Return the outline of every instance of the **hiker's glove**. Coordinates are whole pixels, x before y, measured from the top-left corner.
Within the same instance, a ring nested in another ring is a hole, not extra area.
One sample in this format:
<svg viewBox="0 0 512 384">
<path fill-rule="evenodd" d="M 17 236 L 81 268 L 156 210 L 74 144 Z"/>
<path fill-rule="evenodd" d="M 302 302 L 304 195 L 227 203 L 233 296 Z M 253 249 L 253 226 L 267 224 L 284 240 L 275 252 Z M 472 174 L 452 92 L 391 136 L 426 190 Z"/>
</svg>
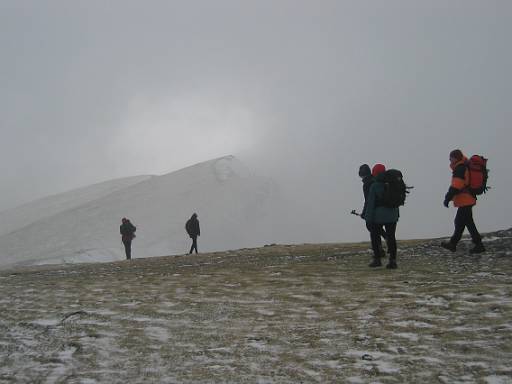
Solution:
<svg viewBox="0 0 512 384">
<path fill-rule="evenodd" d="M 445 199 L 443 203 L 443 204 L 447 209 L 449 206 L 449 204 L 450 200 L 446 199 Z"/>
</svg>

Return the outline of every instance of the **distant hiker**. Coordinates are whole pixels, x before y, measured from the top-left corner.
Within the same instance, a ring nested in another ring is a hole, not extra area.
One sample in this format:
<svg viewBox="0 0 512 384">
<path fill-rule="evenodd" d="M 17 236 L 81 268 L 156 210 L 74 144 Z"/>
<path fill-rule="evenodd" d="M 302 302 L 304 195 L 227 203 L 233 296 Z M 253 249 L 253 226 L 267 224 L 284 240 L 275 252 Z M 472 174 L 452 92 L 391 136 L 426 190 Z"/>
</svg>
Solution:
<svg viewBox="0 0 512 384">
<path fill-rule="evenodd" d="M 450 166 L 452 170 L 452 178 L 451 185 L 445 196 L 443 205 L 448 208 L 450 201 L 453 201 L 454 206 L 458 208 L 454 223 L 455 227 L 454 233 L 448 242 L 442 242 L 440 246 L 455 253 L 457 245 L 461 238 L 465 228 L 467 228 L 475 245 L 470 251 L 470 253 L 480 253 L 485 252 L 481 236 L 478 231 L 474 222 L 472 210 L 474 205 L 476 205 L 476 194 L 470 188 L 471 183 L 470 176 L 470 171 L 468 167 L 468 160 L 458 148 L 449 154 Z"/>
<path fill-rule="evenodd" d="M 361 178 L 363 185 L 364 205 L 360 216 L 364 219 L 367 207 L 367 200 L 370 188 L 374 181 L 371 170 L 368 164 L 362 164 L 359 169 L 359 177 Z M 381 248 L 379 253 L 381 257 L 385 257 L 385 253 L 382 248 L 382 244 L 379 243 Z M 385 231 L 382 227 L 382 237 L 385 238 Z M 371 232 L 371 229 L 367 222 L 366 226 L 369 232 Z"/>
<path fill-rule="evenodd" d="M 135 236 L 136 227 L 131 223 L 129 219 L 123 217 L 122 222 L 122 223 L 120 227 L 120 233 L 122 236 L 122 241 L 125 247 L 126 259 L 129 260 L 131 259 L 131 243 Z"/>
<path fill-rule="evenodd" d="M 193 254 L 192 253 L 194 249 L 197 255 L 198 252 L 197 247 L 197 237 L 200 236 L 200 228 L 196 213 L 194 213 L 191 217 L 186 223 L 185 228 L 188 234 L 192 240 L 192 245 L 190 249 L 189 254 Z"/>
<path fill-rule="evenodd" d="M 396 260 L 397 252 L 397 247 L 395 235 L 399 214 L 398 204 L 392 203 L 387 203 L 387 192 L 389 188 L 389 184 L 386 179 L 388 172 L 400 172 L 394 170 L 386 172 L 386 167 L 382 164 L 376 164 L 372 170 L 372 175 L 375 179 L 369 190 L 365 215 L 367 226 L 370 230 L 370 234 L 373 252 L 373 260 L 368 267 L 378 267 L 382 265 L 381 260 L 381 252 L 382 248 L 381 237 L 385 227 L 387 245 L 390 256 L 389 261 L 386 268 L 391 269 L 397 268 Z"/>
</svg>

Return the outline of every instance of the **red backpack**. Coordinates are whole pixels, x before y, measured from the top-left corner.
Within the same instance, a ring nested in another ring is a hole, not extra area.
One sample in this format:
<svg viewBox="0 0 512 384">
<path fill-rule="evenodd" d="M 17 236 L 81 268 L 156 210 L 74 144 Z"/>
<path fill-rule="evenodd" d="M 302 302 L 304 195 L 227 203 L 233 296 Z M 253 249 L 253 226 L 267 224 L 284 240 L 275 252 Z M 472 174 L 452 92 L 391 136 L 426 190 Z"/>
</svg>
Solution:
<svg viewBox="0 0 512 384">
<path fill-rule="evenodd" d="M 482 156 L 478 155 L 474 155 L 468 160 L 467 165 L 469 172 L 469 188 L 472 194 L 476 195 L 480 195 L 487 192 L 489 188 L 487 186 L 488 174 L 489 172 L 487 168 L 487 159 Z"/>
</svg>

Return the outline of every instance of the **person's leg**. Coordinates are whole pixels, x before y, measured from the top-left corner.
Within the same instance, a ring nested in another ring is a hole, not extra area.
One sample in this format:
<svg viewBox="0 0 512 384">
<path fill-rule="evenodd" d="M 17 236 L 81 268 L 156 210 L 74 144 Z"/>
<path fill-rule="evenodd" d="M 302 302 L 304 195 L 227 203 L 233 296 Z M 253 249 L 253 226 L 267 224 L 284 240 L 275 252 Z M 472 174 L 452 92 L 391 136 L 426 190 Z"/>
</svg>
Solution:
<svg viewBox="0 0 512 384">
<path fill-rule="evenodd" d="M 465 219 L 466 219 L 465 225 L 467 228 L 471 236 L 472 240 L 474 244 L 480 244 L 482 241 L 481 235 L 480 235 L 478 230 L 474 222 L 472 210 L 473 206 L 469 206 L 471 207 L 468 207 Z"/>
<path fill-rule="evenodd" d="M 192 243 L 189 254 L 192 254 L 195 249 L 196 254 L 198 253 L 197 248 L 197 236 L 191 236 L 192 240 Z"/>
<path fill-rule="evenodd" d="M 472 206 L 468 208 L 466 218 L 466 226 L 471 236 L 472 240 L 475 245 L 470 251 L 470 253 L 477 253 L 486 252 L 482 242 L 482 238 L 474 222 L 472 210 Z"/>
<path fill-rule="evenodd" d="M 387 240 L 387 234 L 385 228 L 382 228 L 381 233 L 381 237 L 385 240 Z M 382 248 L 381 254 L 383 258 L 384 256 L 385 258 L 386 254 Z M 389 252 L 389 247 L 387 250 L 388 254 Z M 387 244 L 387 241 L 386 242 Z"/>
<path fill-rule="evenodd" d="M 382 242 L 378 242 L 379 252 L 380 257 L 382 258 L 386 257 L 385 251 L 383 250 L 382 246 Z M 372 226 L 370 223 L 366 222 L 366 227 L 370 233 L 371 235 Z M 385 238 L 385 234 L 383 228 L 381 228 L 381 235 L 384 239 Z M 373 248 L 373 242 L 372 244 L 372 250 Z"/>
<path fill-rule="evenodd" d="M 446 249 L 450 250 L 451 252 L 455 252 L 457 245 L 461 238 L 464 230 L 466 221 L 465 217 L 466 213 L 465 207 L 458 207 L 456 215 L 454 222 L 454 232 L 452 236 L 448 242 L 441 242 L 441 246 Z"/>
<path fill-rule="evenodd" d="M 468 208 L 470 214 L 471 207 L 459 207 L 454 221 L 455 229 L 450 241 L 455 247 L 460 240 L 464 231 L 466 225 L 468 213 Z"/>
<path fill-rule="evenodd" d="M 396 233 L 397 223 L 391 223 L 385 224 L 386 236 L 386 240 L 390 256 L 389 261 L 386 267 L 389 269 L 393 269 L 397 268 L 396 260 L 397 252 Z"/>
<path fill-rule="evenodd" d="M 131 259 L 131 241 L 126 241 L 124 242 L 123 242 L 125 249 L 126 259 L 129 260 Z"/>
<path fill-rule="evenodd" d="M 370 234 L 373 253 L 374 253 L 373 257 L 373 261 L 368 265 L 371 267 L 377 267 L 382 265 L 380 260 L 381 256 L 382 245 L 381 240 L 381 234 L 382 224 L 371 223 L 371 229 Z"/>
</svg>

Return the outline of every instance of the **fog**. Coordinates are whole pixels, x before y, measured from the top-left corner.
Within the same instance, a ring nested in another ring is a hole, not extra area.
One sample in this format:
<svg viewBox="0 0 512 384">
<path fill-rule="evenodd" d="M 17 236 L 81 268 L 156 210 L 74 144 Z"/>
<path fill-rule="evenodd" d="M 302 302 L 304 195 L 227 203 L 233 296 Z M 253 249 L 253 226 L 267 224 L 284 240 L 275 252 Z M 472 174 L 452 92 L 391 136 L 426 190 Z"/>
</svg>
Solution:
<svg viewBox="0 0 512 384">
<path fill-rule="evenodd" d="M 369 1 L 143 1 L 0 1 L 0 170 L 1 180 L 0 211 L 37 198 L 113 178 L 143 174 L 163 174 L 202 161 L 229 154 L 236 155 L 258 173 L 275 179 L 284 195 L 303 210 L 305 220 L 318 224 L 319 240 L 359 240 L 367 237 L 362 222 L 348 212 L 362 207 L 362 188 L 357 173 L 360 164 L 380 162 L 403 171 L 407 183 L 415 187 L 401 213 L 398 238 L 450 235 L 455 211 L 441 206 L 450 181 L 448 153 L 457 147 L 467 154 L 480 153 L 489 158 L 491 192 L 480 199 L 474 216 L 481 231 L 511 227 L 509 196 L 512 180 L 508 167 L 512 114 L 512 51 L 510 47 L 512 4 L 509 0 Z"/>
</svg>

